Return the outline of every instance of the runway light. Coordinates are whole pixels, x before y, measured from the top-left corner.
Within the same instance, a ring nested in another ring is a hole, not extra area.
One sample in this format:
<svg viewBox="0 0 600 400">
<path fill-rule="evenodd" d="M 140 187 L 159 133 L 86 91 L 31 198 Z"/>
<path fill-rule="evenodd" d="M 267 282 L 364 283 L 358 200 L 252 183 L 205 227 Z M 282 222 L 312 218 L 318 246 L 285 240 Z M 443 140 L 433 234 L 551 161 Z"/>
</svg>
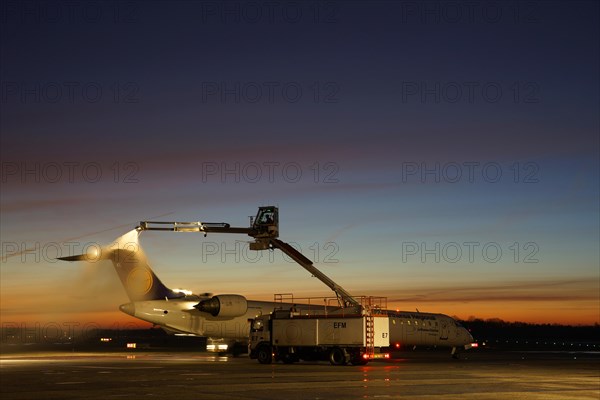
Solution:
<svg viewBox="0 0 600 400">
<path fill-rule="evenodd" d="M 384 356 L 384 358 L 389 359 L 390 358 L 390 354 L 389 353 L 385 353 Z"/>
<path fill-rule="evenodd" d="M 126 346 L 127 348 L 134 349 L 138 346 L 137 345 L 136 343 L 127 343 Z"/>
<path fill-rule="evenodd" d="M 471 343 L 471 347 L 474 348 L 478 348 L 479 344 L 475 342 L 476 343 Z"/>
<path fill-rule="evenodd" d="M 396 348 L 400 348 L 400 343 L 396 343 L 395 346 Z"/>
</svg>

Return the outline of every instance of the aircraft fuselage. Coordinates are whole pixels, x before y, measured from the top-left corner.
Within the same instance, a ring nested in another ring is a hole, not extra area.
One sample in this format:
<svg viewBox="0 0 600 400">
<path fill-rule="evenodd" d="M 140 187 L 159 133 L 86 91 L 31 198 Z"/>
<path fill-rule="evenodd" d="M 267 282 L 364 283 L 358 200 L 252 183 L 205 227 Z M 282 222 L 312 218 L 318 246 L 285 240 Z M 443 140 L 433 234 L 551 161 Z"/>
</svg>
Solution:
<svg viewBox="0 0 600 400">
<path fill-rule="evenodd" d="M 249 321 L 260 315 L 272 313 L 274 309 L 292 306 L 280 303 L 256 301 L 248 300 L 248 308 L 245 314 L 235 317 L 216 317 L 193 308 L 199 300 L 151 300 L 124 304 L 120 307 L 121 311 L 140 319 L 162 327 L 167 331 L 204 337 L 224 339 L 234 342 L 246 342 L 249 334 Z M 390 342 L 392 346 L 437 346 L 460 347 L 468 346 L 473 342 L 473 338 L 466 329 L 448 315 L 417 312 L 397 311 L 389 310 L 388 314 L 390 322 Z M 301 314 L 303 305 L 297 305 Z"/>
</svg>

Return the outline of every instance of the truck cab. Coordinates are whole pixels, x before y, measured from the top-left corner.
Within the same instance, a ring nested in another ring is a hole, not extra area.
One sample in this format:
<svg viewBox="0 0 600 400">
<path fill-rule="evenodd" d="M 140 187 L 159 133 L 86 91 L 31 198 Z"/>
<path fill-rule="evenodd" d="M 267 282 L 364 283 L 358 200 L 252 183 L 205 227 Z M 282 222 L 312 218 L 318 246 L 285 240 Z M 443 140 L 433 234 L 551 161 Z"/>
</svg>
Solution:
<svg viewBox="0 0 600 400">
<path fill-rule="evenodd" d="M 250 358 L 257 359 L 260 363 L 265 364 L 271 363 L 273 359 L 273 352 L 271 348 L 270 317 L 270 315 L 261 315 L 250 321 L 249 350 Z"/>
</svg>

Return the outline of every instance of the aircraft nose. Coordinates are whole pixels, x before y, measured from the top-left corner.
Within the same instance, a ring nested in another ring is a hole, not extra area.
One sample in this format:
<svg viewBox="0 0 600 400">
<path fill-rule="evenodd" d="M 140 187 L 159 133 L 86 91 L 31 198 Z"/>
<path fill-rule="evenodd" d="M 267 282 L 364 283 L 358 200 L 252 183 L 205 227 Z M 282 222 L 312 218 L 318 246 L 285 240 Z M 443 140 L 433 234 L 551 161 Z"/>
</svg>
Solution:
<svg viewBox="0 0 600 400">
<path fill-rule="evenodd" d="M 468 339 L 470 343 L 473 343 L 474 342 L 474 338 L 473 337 L 467 329 L 465 329 L 466 336 Z"/>
<path fill-rule="evenodd" d="M 133 303 L 128 303 L 120 305 L 119 310 L 129 315 L 134 316 L 135 314 L 135 304 Z"/>
</svg>

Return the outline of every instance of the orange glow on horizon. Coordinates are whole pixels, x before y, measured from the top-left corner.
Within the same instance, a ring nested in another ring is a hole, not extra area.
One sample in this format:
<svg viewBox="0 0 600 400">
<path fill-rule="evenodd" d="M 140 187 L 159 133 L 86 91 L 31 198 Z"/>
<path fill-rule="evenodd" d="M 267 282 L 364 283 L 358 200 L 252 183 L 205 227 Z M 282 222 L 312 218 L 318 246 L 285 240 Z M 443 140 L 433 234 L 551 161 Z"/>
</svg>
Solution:
<svg viewBox="0 0 600 400">
<path fill-rule="evenodd" d="M 19 316 L 18 318 L 2 317 L 2 327 L 12 327 L 24 325 L 30 327 L 41 325 L 55 324 L 90 329 L 98 328 L 107 329 L 140 329 L 149 328 L 153 325 L 146 322 L 117 311 L 111 312 L 72 313 L 61 315 L 56 313 L 52 319 L 43 314 L 33 313 Z M 478 313 L 471 309 L 461 310 L 453 307 L 443 308 L 435 309 L 418 309 L 422 312 L 429 312 L 445 314 L 466 321 L 474 319 L 489 320 L 499 319 L 508 322 L 521 322 L 533 324 L 552 324 L 582 326 L 588 326 L 600 324 L 597 313 L 583 311 L 576 313 L 572 311 L 565 311 L 561 313 L 554 313 L 551 317 L 538 313 L 515 310 L 510 313 L 497 314 L 488 309 Z M 400 307 L 401 311 L 417 312 L 414 308 Z"/>
<path fill-rule="evenodd" d="M 422 312 L 446 314 L 467 321 L 471 319 L 500 319 L 507 322 L 521 322 L 539 324 L 583 325 L 599 324 L 600 306 L 598 301 L 584 299 L 571 301 L 566 304 L 560 301 L 549 300 L 513 301 L 494 301 L 480 302 L 474 301 L 462 302 L 429 299 L 430 301 L 416 301 L 388 302 L 387 309 L 414 312 L 418 309 Z M 37 292 L 35 296 L 22 297 L 19 293 L 12 293 L 8 290 L 4 290 L 1 297 L 2 311 L 0 318 L 3 327 L 24 324 L 28 327 L 37 324 L 45 324 L 56 323 L 91 328 L 133 329 L 148 328 L 152 325 L 119 311 L 118 306 L 128 301 L 124 293 L 114 296 L 93 301 L 82 300 L 72 304 L 62 298 L 57 299 L 48 293 Z M 273 301 L 273 294 L 263 293 L 245 294 L 248 299 L 269 302 Z M 303 292 L 300 297 L 311 297 L 325 294 L 321 292 L 317 294 Z"/>
</svg>

